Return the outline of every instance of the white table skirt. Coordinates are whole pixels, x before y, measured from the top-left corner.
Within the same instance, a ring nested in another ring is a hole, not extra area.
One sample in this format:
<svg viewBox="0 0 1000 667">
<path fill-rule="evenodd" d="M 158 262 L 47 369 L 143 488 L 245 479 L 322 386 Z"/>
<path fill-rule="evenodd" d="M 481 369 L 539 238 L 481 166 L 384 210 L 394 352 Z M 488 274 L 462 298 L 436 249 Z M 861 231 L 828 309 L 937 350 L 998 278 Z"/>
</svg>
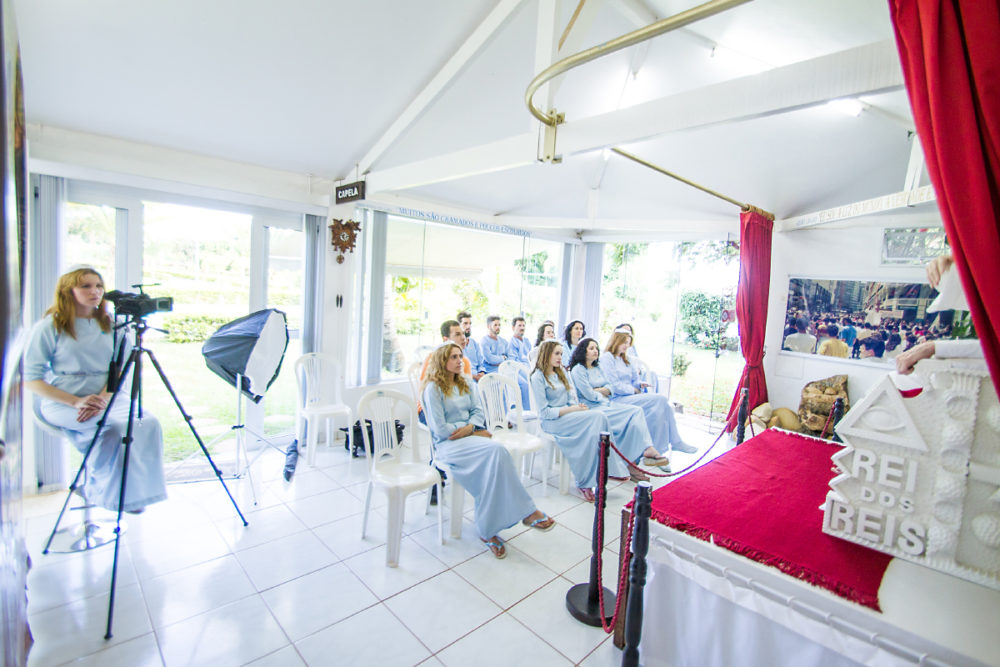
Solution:
<svg viewBox="0 0 1000 667">
<path fill-rule="evenodd" d="M 1000 593 L 896 558 L 891 562 L 879 592 L 882 615 L 768 567 L 651 521 L 650 526 L 649 575 L 644 593 L 645 606 L 640 662 L 647 667 L 766 667 L 815 665 L 834 666 L 862 664 L 878 666 L 911 665 L 1000 665 Z"/>
</svg>

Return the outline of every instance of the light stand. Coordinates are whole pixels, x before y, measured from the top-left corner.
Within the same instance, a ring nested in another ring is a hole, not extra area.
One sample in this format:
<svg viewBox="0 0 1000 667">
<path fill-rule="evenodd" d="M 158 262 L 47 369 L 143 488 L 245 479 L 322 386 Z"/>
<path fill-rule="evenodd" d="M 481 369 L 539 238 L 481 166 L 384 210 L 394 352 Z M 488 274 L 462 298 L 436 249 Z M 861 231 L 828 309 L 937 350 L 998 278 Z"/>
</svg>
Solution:
<svg viewBox="0 0 1000 667">
<path fill-rule="evenodd" d="M 133 315 L 128 325 L 135 331 L 135 343 L 119 376 L 124 379 L 132 369 L 129 412 L 126 431 L 122 441 L 125 446 L 114 539 L 115 544 L 105 639 L 111 639 L 121 530 L 121 522 L 125 498 L 128 470 L 137 405 L 140 419 L 142 415 L 141 398 L 142 353 L 147 354 L 161 380 L 190 429 L 219 481 L 233 505 L 244 526 L 248 523 L 226 485 L 221 472 L 215 464 L 208 450 L 192 423 L 192 418 L 184 409 L 158 361 L 152 351 L 142 346 L 142 336 L 149 327 L 140 315 Z M 124 383 L 118 382 L 98 425 L 68 492 L 55 524 L 42 553 L 47 554 L 72 494 L 76 489 L 85 467 Z"/>
</svg>

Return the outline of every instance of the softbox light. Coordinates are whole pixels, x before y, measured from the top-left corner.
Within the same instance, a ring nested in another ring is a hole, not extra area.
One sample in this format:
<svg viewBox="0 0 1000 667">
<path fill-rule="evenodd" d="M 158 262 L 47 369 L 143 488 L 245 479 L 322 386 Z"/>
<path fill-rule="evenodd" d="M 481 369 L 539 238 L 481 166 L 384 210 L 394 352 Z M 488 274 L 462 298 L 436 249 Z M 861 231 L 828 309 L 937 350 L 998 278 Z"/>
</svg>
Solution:
<svg viewBox="0 0 1000 667">
<path fill-rule="evenodd" d="M 203 344 L 202 353 L 209 369 L 236 388 L 237 375 L 241 376 L 240 392 L 258 404 L 268 388 L 278 376 L 288 343 L 287 322 L 284 312 L 266 308 L 223 325 Z"/>
</svg>

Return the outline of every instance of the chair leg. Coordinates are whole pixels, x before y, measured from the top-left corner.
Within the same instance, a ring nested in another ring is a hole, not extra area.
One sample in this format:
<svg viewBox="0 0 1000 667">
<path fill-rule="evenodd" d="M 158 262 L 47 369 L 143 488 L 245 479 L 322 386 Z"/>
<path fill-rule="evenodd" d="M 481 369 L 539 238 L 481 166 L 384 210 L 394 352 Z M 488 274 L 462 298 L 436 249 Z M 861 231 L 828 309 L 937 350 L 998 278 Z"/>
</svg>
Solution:
<svg viewBox="0 0 1000 667">
<path fill-rule="evenodd" d="M 405 497 L 399 489 L 393 489 L 388 491 L 389 497 L 388 508 L 387 534 L 386 539 L 387 544 L 386 561 L 388 567 L 398 567 L 405 508 Z"/>
<path fill-rule="evenodd" d="M 465 491 L 452 476 L 448 485 L 451 489 L 450 508 L 450 531 L 452 539 L 461 539 Z"/>
<path fill-rule="evenodd" d="M 316 453 L 318 438 L 316 419 L 306 419 L 307 439 L 307 460 L 310 467 L 315 467 Z"/>
<path fill-rule="evenodd" d="M 563 495 L 567 495 L 569 491 L 569 482 L 570 472 L 568 462 L 565 456 L 561 456 L 560 473 L 560 493 Z"/>
<path fill-rule="evenodd" d="M 443 520 L 444 490 L 440 482 L 439 482 L 434 485 L 437 489 L 437 496 L 439 501 L 437 506 L 438 512 L 438 524 L 439 540 L 440 544 L 444 544 Z"/>
<path fill-rule="evenodd" d="M 364 540 L 366 535 L 367 524 L 369 515 L 372 492 L 373 492 L 373 483 L 369 482 L 366 490 L 366 494 L 364 503 L 361 539 Z"/>
</svg>

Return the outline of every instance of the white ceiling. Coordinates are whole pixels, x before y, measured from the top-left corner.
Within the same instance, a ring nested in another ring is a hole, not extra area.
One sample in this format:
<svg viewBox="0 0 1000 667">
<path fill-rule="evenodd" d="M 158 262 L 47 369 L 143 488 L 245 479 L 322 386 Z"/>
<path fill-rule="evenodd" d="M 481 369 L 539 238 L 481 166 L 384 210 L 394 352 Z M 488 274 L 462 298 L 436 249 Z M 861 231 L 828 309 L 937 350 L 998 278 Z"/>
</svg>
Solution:
<svg viewBox="0 0 1000 667">
<path fill-rule="evenodd" d="M 354 167 L 491 12 L 513 1 L 285 0 L 171 0 L 14 0 L 25 73 L 26 107 L 29 122 L 98 134 L 307 174 L 354 180 Z M 788 217 L 901 191 L 911 148 L 909 108 L 904 91 L 897 89 L 860 98 L 875 107 L 855 118 L 821 105 L 677 130 L 621 147 L 733 197 Z M 576 69 L 562 78 L 554 105 L 574 121 L 893 38 L 886 3 L 873 0 L 758 0 Z M 570 154 L 558 165 L 536 163 L 532 152 L 515 168 L 455 177 L 398 191 L 405 196 L 523 218 L 556 218 L 535 226 L 628 229 L 630 219 L 681 226 L 736 220 L 736 208 L 614 155 L 606 161 L 597 150 Z M 372 164 L 373 173 L 538 130 L 522 99 L 533 76 L 540 0 L 524 0 L 435 100 Z M 697 4 L 687 0 L 589 0 L 569 36 L 576 49 L 588 47 Z M 578 3 L 565 0 L 557 8 L 555 35 L 558 40 Z M 637 77 L 622 91 L 632 62 L 642 63 Z"/>
</svg>

